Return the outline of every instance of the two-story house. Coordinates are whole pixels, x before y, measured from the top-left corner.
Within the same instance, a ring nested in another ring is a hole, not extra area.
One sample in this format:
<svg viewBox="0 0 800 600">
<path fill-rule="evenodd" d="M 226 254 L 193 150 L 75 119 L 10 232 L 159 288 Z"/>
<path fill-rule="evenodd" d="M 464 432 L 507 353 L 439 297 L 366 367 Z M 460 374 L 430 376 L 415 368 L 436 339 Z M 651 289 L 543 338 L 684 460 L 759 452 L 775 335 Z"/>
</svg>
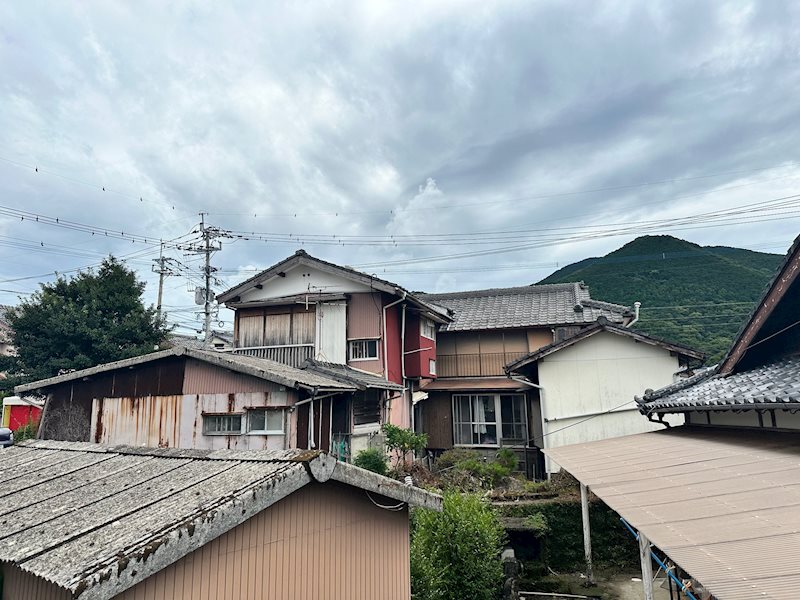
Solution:
<svg viewBox="0 0 800 600">
<path fill-rule="evenodd" d="M 637 316 L 630 308 L 592 299 L 588 287 L 580 282 L 422 295 L 424 300 L 447 308 L 454 318 L 438 331 L 438 379 L 422 382 L 421 389 L 428 397 L 417 405 L 417 425 L 428 434 L 429 448 L 435 453 L 454 447 L 467 447 L 493 454 L 500 447 L 514 448 L 529 475 L 544 476 L 544 462 L 539 450 L 551 443 L 571 443 L 576 436 L 566 436 L 563 442 L 551 436 L 564 425 L 574 428 L 576 420 L 611 409 L 620 394 L 630 401 L 630 389 L 639 392 L 668 383 L 689 357 L 700 358 L 699 353 L 673 345 L 638 344 L 632 335 L 623 336 L 626 342 L 614 343 Z M 593 439 L 641 431 L 642 424 L 632 404 L 610 417 L 597 432 L 598 421 L 573 433 Z M 599 337 L 581 336 L 584 331 L 597 332 L 599 321 L 607 325 Z M 551 365 L 567 359 L 575 369 L 551 369 Z M 541 377 L 535 371 L 538 359 L 549 371 Z M 542 349 L 564 350 L 558 355 L 548 351 L 546 359 L 536 354 Z M 511 372 L 506 366 L 517 365 L 526 372 Z M 574 340 L 588 340 L 573 349 Z M 649 368 L 635 376 L 646 362 Z M 608 343 L 606 330 L 614 330 Z M 627 379 L 621 371 L 632 371 Z M 609 377 L 597 376 L 598 369 Z M 650 337 L 637 335 L 639 341 Z"/>
<path fill-rule="evenodd" d="M 297 367 L 310 368 L 343 382 L 368 385 L 365 389 L 332 404 L 329 416 L 322 415 L 320 419 L 329 419 L 333 443 L 352 445 L 351 454 L 365 447 L 385 422 L 404 427 L 413 426 L 412 397 L 409 381 L 435 378 L 437 370 L 436 330 L 451 321 L 447 310 L 427 302 L 402 287 L 371 275 L 315 258 L 302 250 L 218 296 L 218 300 L 235 311 L 233 353 L 270 359 Z M 303 405 L 299 410 L 299 421 L 305 424 L 310 406 Z"/>
</svg>

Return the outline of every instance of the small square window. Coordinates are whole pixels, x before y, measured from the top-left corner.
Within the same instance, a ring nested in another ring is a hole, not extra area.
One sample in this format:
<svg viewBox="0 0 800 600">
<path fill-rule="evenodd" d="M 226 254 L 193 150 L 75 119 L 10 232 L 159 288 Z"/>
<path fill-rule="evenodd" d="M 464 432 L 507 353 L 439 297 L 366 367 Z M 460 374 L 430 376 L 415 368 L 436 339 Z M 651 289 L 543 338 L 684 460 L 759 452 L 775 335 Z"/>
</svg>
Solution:
<svg viewBox="0 0 800 600">
<path fill-rule="evenodd" d="M 378 340 L 353 340 L 349 342 L 349 350 L 350 360 L 356 361 L 365 360 L 374 360 L 378 359 Z"/>
<path fill-rule="evenodd" d="M 209 435 L 240 435 L 242 432 L 242 414 L 216 414 L 214 415 L 203 415 L 203 433 Z"/>
<path fill-rule="evenodd" d="M 437 326 L 435 322 L 431 320 L 426 318 L 422 318 L 420 322 L 420 330 L 421 336 L 432 340 L 436 340 L 436 334 Z"/>
<path fill-rule="evenodd" d="M 277 409 L 254 409 L 248 411 L 248 433 L 275 434 L 284 434 L 284 417 L 283 410 Z"/>
</svg>

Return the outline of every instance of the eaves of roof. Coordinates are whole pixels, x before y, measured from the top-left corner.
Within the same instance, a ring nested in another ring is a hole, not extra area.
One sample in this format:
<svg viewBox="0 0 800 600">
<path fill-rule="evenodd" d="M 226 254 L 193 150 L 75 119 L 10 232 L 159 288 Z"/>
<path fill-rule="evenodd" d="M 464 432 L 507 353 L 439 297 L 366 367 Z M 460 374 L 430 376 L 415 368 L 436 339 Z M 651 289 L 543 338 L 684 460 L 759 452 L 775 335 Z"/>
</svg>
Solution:
<svg viewBox="0 0 800 600">
<path fill-rule="evenodd" d="M 289 387 L 321 391 L 354 391 L 355 387 L 315 373 L 299 369 L 266 359 L 223 352 L 200 350 L 184 346 L 177 346 L 170 349 L 100 365 L 29 383 L 15 386 L 15 393 L 29 392 L 119 369 L 124 369 L 174 356 L 184 356 L 224 368 Z"/>
<path fill-rule="evenodd" d="M 636 341 L 660 347 L 671 352 L 702 361 L 706 355 L 702 352 L 681 344 L 671 342 L 639 332 L 629 328 L 610 323 L 602 316 L 596 323 L 580 331 L 576 334 L 562 341 L 545 346 L 506 365 L 505 370 L 510 373 L 554 353 L 571 346 L 600 332 L 606 332 L 630 338 Z"/>
<path fill-rule="evenodd" d="M 15 493 L 5 497 L 0 509 L 4 525 L 0 530 L 0 560 L 50 582 L 84 600 L 105 600 L 113 598 L 310 483 L 338 482 L 408 504 L 441 511 L 442 497 L 342 462 L 321 452 L 300 450 L 278 451 L 196 450 L 102 446 L 85 442 L 28 441 L 3 451 L 0 480 L 13 483 Z"/>
<path fill-rule="evenodd" d="M 344 267 L 312 256 L 302 250 L 298 250 L 295 254 L 281 261 L 234 287 L 229 289 L 217 296 L 218 301 L 226 303 L 232 302 L 242 292 L 278 274 L 299 264 L 310 266 L 369 286 L 373 289 L 402 297 L 426 312 L 427 316 L 441 323 L 449 322 L 450 318 L 446 309 L 427 302 L 415 294 L 392 282 L 356 270 L 348 267 Z"/>
</svg>

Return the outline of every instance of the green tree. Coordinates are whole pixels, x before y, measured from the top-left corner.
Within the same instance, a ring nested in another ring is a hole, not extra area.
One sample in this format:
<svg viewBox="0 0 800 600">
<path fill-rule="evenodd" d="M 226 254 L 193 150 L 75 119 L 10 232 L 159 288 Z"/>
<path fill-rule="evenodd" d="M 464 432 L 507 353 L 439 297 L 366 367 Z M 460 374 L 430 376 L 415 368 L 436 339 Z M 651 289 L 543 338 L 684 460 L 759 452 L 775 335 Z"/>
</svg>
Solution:
<svg viewBox="0 0 800 600">
<path fill-rule="evenodd" d="M 111 361 L 137 356 L 151 352 L 167 338 L 168 330 L 163 320 L 158 319 L 155 307 L 146 307 L 142 300 L 145 284 L 137 279 L 135 273 L 113 257 L 105 259 L 98 270 L 81 273 L 69 279 L 61 278 L 52 283 L 42 284 L 41 289 L 9 311 L 8 318 L 17 355 L 9 358 L 3 366 L 12 374 L 5 382 L 7 388 L 21 382 L 37 380 Z"/>
<path fill-rule="evenodd" d="M 422 600 L 494 600 L 499 597 L 503 583 L 501 556 L 504 540 L 504 531 L 494 510 L 478 495 L 449 492 L 445 494 L 442 513 L 418 508 L 413 514 L 411 549 L 411 564 L 412 590 L 415 598 Z"/>
<path fill-rule="evenodd" d="M 416 433 L 412 430 L 399 427 L 389 423 L 382 425 L 382 430 L 385 436 L 385 442 L 386 446 L 390 452 L 395 454 L 395 467 L 399 469 L 406 461 L 408 453 L 412 452 L 415 453 L 422 451 L 427 445 L 427 434 L 421 433 Z"/>
</svg>

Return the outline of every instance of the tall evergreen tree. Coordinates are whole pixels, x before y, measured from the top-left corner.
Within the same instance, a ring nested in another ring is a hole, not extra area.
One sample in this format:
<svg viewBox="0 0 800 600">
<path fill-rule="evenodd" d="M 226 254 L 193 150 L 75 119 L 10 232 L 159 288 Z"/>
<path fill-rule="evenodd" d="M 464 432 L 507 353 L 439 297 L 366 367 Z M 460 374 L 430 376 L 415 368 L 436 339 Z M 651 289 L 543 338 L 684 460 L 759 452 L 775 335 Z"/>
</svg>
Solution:
<svg viewBox="0 0 800 600">
<path fill-rule="evenodd" d="M 112 256 L 105 260 L 97 271 L 83 272 L 69 279 L 61 278 L 54 282 L 41 285 L 41 289 L 8 312 L 8 318 L 18 355 L 9 359 L 10 364 L 5 365 L 10 374 L 3 387 L 7 389 L 14 384 L 51 377 L 67 371 L 80 369 L 151 352 L 167 338 L 168 330 L 163 320 L 159 320 L 155 308 L 145 306 L 142 299 L 145 283 L 136 279 L 135 273 Z"/>
</svg>

